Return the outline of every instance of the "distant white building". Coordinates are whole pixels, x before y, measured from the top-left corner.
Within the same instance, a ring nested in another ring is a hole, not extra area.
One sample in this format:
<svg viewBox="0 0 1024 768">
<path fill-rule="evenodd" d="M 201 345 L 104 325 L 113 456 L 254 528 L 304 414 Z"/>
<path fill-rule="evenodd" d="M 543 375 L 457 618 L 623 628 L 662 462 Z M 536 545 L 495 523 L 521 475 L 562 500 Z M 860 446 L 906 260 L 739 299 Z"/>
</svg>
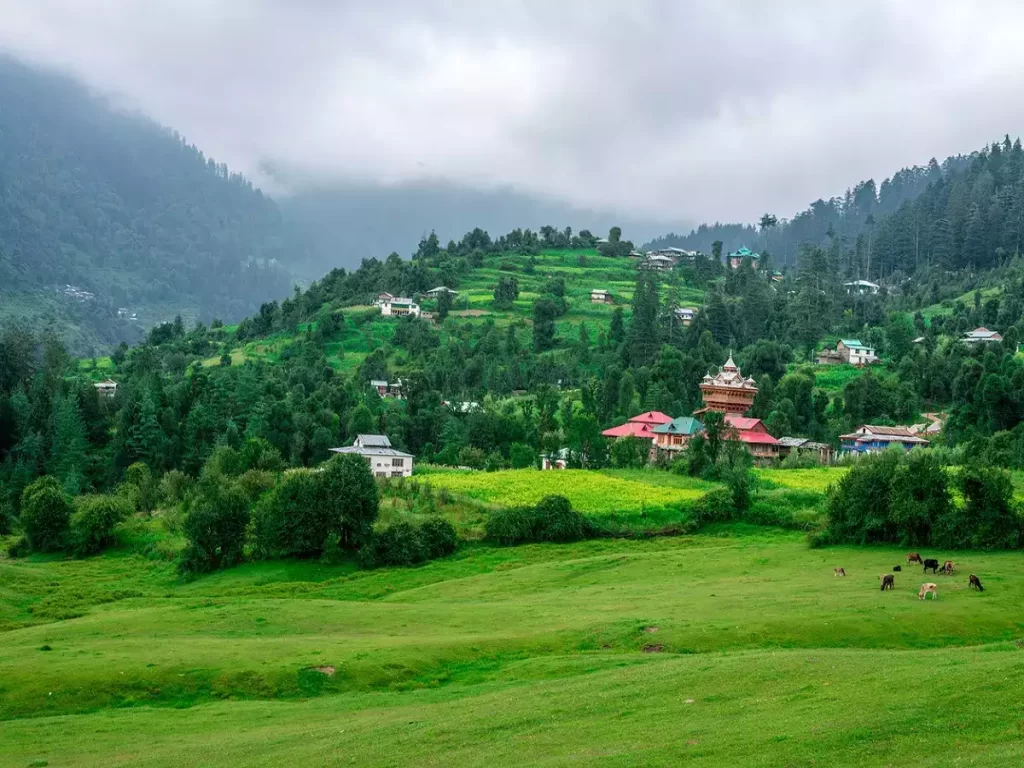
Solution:
<svg viewBox="0 0 1024 768">
<path fill-rule="evenodd" d="M 408 477 L 412 475 L 414 457 L 410 454 L 392 448 L 389 438 L 383 435 L 369 435 L 359 434 L 355 440 L 352 446 L 330 449 L 333 453 L 346 454 L 358 454 L 368 461 L 371 472 L 377 477 Z"/>
<path fill-rule="evenodd" d="M 400 399 L 404 399 L 403 383 L 400 378 L 391 382 L 384 380 L 370 380 L 370 386 L 376 390 L 381 398 Z"/>
<path fill-rule="evenodd" d="M 109 378 L 107 380 L 93 384 L 98 394 L 103 397 L 112 398 L 116 396 L 117 383 Z"/>
<path fill-rule="evenodd" d="M 595 303 L 614 304 L 614 298 L 610 292 L 604 289 L 593 289 L 591 292 L 591 302 Z"/>
<path fill-rule="evenodd" d="M 857 280 L 843 283 L 848 294 L 867 295 L 874 295 L 879 293 L 880 285 L 864 280 Z"/>
<path fill-rule="evenodd" d="M 438 286 L 426 292 L 427 296 L 433 299 L 439 298 L 441 294 L 447 293 L 453 298 L 458 295 L 458 292 L 451 289 L 445 286 Z"/>
<path fill-rule="evenodd" d="M 639 264 L 640 268 L 656 271 L 668 271 L 672 269 L 676 266 L 676 259 L 671 257 L 654 254 L 655 255 L 649 255 Z"/>
<path fill-rule="evenodd" d="M 698 312 L 698 308 L 694 307 L 679 307 L 674 310 L 675 315 L 683 325 L 685 327 L 689 327 Z"/>
<path fill-rule="evenodd" d="M 419 317 L 421 313 L 420 306 L 414 302 L 411 298 L 396 297 L 388 293 L 382 293 L 374 303 L 379 306 L 382 316 L 405 316 L 410 315 L 415 317 Z"/>
<path fill-rule="evenodd" d="M 966 344 L 972 345 L 976 344 L 1002 341 L 1002 337 L 999 333 L 980 326 L 972 331 L 966 333 L 962 340 Z"/>
</svg>

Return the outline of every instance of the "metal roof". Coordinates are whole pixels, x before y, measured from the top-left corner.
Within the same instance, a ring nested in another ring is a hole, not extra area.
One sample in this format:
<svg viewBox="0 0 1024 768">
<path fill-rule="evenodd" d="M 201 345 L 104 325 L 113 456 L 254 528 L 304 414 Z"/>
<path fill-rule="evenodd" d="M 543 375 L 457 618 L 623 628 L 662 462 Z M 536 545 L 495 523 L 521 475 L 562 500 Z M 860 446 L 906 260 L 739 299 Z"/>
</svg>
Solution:
<svg viewBox="0 0 1024 768">
<path fill-rule="evenodd" d="M 342 454 L 356 454 L 362 456 L 372 456 L 391 457 L 414 458 L 411 454 L 400 451 L 390 448 L 366 447 L 349 446 L 340 448 L 330 448 L 331 452 Z"/>
</svg>

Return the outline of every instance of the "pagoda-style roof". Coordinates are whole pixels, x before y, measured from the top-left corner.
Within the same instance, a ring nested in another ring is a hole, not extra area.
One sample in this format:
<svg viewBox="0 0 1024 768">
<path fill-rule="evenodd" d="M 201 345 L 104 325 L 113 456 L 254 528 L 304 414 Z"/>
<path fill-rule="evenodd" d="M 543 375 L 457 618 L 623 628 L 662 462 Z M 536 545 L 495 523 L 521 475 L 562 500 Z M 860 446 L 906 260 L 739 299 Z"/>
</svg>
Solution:
<svg viewBox="0 0 1024 768">
<path fill-rule="evenodd" d="M 705 375 L 701 384 L 701 388 L 708 387 L 723 387 L 752 389 L 755 393 L 757 390 L 756 383 L 753 378 L 744 378 L 740 370 L 730 356 L 717 375 L 713 376 L 709 373 Z"/>
</svg>

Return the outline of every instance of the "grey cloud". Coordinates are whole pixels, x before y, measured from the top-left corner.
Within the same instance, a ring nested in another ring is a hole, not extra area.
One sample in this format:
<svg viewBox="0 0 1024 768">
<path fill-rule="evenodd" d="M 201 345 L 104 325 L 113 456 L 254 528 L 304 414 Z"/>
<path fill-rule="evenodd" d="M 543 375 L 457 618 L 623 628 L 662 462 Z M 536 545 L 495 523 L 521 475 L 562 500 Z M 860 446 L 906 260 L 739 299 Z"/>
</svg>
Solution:
<svg viewBox="0 0 1024 768">
<path fill-rule="evenodd" d="M 835 194 L 864 177 L 882 178 L 905 165 L 972 149 L 1022 124 L 1024 108 L 1015 97 L 1024 83 L 1024 50 L 1017 43 L 1024 13 L 1021 4 L 864 0 L 860 2 L 701 2 L 588 0 L 461 2 L 390 0 L 375 2 L 184 0 L 0 0 L 0 46 L 30 60 L 61 68 L 187 135 L 212 155 L 257 178 L 264 167 L 280 168 L 288 179 L 405 184 L 436 177 L 467 185 L 510 186 L 588 207 L 615 209 L 649 216 L 714 220 L 753 219 L 766 210 L 788 216 L 817 197 Z"/>
</svg>

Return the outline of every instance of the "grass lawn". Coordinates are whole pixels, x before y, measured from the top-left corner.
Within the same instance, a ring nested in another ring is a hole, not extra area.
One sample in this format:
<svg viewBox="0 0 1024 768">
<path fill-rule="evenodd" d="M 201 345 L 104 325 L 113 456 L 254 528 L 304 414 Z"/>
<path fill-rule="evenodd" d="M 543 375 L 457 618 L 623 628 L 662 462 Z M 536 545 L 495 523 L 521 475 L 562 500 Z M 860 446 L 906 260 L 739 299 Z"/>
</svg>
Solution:
<svg viewBox="0 0 1024 768">
<path fill-rule="evenodd" d="M 0 765 L 102 766 L 459 765 L 735 766 L 1014 765 L 1024 754 L 1016 708 L 1024 696 L 1024 633 L 1019 614 L 1024 587 L 1019 553 L 931 553 L 959 563 L 956 577 L 927 577 L 939 583 L 940 600 L 920 602 L 918 569 L 897 574 L 895 591 L 880 593 L 877 576 L 904 558 L 902 549 L 845 547 L 811 550 L 799 534 L 732 525 L 701 536 L 507 548 L 470 546 L 446 560 L 415 568 L 360 572 L 347 565 L 283 562 L 249 564 L 190 583 L 179 582 L 170 563 L 120 551 L 82 561 L 0 561 Z M 967 590 L 967 572 L 979 573 L 988 589 L 981 594 Z M 833 578 L 837 564 L 846 567 L 848 578 Z"/>
</svg>

